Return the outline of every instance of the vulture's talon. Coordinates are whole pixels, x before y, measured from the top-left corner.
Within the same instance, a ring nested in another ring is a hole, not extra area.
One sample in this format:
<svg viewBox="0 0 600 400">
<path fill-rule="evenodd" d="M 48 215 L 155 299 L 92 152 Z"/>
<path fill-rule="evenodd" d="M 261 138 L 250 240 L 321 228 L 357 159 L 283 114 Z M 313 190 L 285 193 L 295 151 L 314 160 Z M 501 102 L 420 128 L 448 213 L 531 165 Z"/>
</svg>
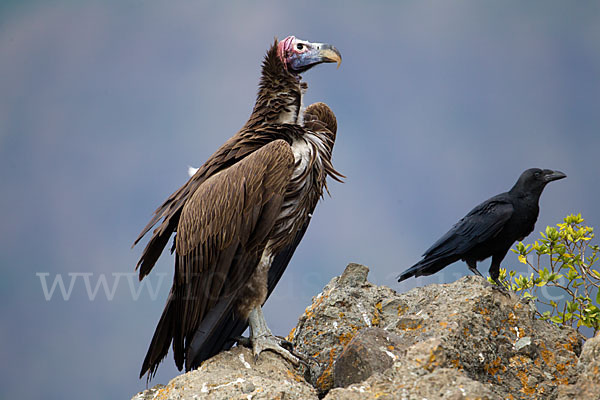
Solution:
<svg viewBox="0 0 600 400">
<path fill-rule="evenodd" d="M 285 337 L 279 336 L 275 336 L 279 341 L 280 345 L 287 350 L 291 352 L 293 352 L 294 347 L 292 342 L 288 341 Z"/>
<path fill-rule="evenodd" d="M 287 350 L 298 359 L 300 363 L 307 368 L 311 368 L 310 364 L 312 363 L 318 365 L 320 365 L 316 358 L 306 355 L 296 350 L 293 343 L 284 337 L 280 336 L 275 336 L 280 340 L 280 344 L 283 348 Z"/>
<path fill-rule="evenodd" d="M 289 343 L 287 340 L 282 340 L 272 335 L 264 335 L 263 336 L 253 337 L 252 342 L 253 353 L 255 358 L 255 362 L 258 361 L 259 354 L 264 351 L 268 350 L 278 354 L 291 363 L 295 366 L 297 366 L 301 363 L 300 359 L 290 351 L 283 347 Z"/>
<path fill-rule="evenodd" d="M 300 353 L 296 351 L 292 350 L 291 353 L 298 358 L 301 364 L 308 369 L 312 369 L 310 364 L 312 363 L 318 367 L 320 367 L 320 363 L 313 357 Z"/>
</svg>

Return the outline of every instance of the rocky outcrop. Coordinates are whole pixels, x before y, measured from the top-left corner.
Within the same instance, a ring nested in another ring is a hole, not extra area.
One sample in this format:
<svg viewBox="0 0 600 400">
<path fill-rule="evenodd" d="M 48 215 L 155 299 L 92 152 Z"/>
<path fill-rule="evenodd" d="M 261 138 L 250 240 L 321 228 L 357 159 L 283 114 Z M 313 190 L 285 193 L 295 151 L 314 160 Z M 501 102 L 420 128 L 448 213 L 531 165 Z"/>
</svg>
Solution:
<svg viewBox="0 0 600 400">
<path fill-rule="evenodd" d="M 577 381 L 574 385 L 570 385 L 560 386 L 558 391 L 560 400 L 583 399 L 600 399 L 600 334 L 586 341 L 583 347 L 582 353 L 579 359 L 578 368 L 579 375 Z"/>
<path fill-rule="evenodd" d="M 428 375 L 439 369 L 453 369 L 456 373 L 444 372 L 449 384 L 440 388 L 440 393 L 450 390 L 457 380 L 464 383 L 475 381 L 471 386 L 479 388 L 474 396 L 485 397 L 480 393 L 493 392 L 500 398 L 534 398 L 552 396 L 560 384 L 575 383 L 577 374 L 576 367 L 581 346 L 581 337 L 572 329 L 562 329 L 534 318 L 534 307 L 516 296 L 506 294 L 493 287 L 480 277 L 468 276 L 447 285 L 431 285 L 400 294 L 384 286 L 375 286 L 366 280 L 368 268 L 351 263 L 341 277 L 333 279 L 302 316 L 294 335 L 295 348 L 317 358 L 325 368 L 313 383 L 323 394 L 332 388 L 354 383 L 359 386 L 344 389 L 344 395 L 359 389 L 364 397 L 372 387 L 378 394 L 385 393 L 377 379 L 381 378 L 392 395 L 421 396 L 419 387 L 434 390 L 426 383 Z M 361 385 L 367 371 L 380 372 L 390 366 L 389 362 L 380 364 L 372 360 L 385 359 L 384 354 L 391 360 L 395 368 L 365 382 L 371 386 Z M 413 380 L 416 392 L 406 391 Z"/>
<path fill-rule="evenodd" d="M 401 399 L 545 399 L 600 398 L 600 338 L 589 339 L 582 351 L 582 337 L 570 328 L 563 328 L 535 319 L 533 305 L 493 287 L 480 277 L 468 276 L 450 284 L 425 286 L 400 294 L 387 287 L 374 285 L 367 280 L 368 268 L 358 264 L 350 264 L 341 276 L 331 280 L 305 311 L 288 337 L 298 351 L 315 359 L 297 370 L 277 355 L 265 352 L 255 364 L 250 350 L 238 347 L 207 360 L 199 369 L 173 379 L 167 386 L 154 388 L 137 395 L 137 399 L 229 398 L 238 399 Z"/>
<path fill-rule="evenodd" d="M 263 352 L 256 363 L 251 350 L 243 347 L 235 347 L 229 351 L 223 352 L 204 362 L 199 369 L 181 375 L 170 381 L 168 385 L 155 387 L 138 394 L 132 400 L 155 400 L 211 399 L 222 400 L 235 399 L 295 399 L 299 400 L 310 399 L 318 399 L 317 391 L 300 376 L 289 363 L 275 353 Z"/>
</svg>

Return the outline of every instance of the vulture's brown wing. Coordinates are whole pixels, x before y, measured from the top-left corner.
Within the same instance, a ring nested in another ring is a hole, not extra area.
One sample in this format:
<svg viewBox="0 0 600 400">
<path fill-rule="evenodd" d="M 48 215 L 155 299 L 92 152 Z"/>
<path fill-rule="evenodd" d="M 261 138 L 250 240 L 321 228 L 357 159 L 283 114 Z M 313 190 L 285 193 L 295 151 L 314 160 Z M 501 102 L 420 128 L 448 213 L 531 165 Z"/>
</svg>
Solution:
<svg viewBox="0 0 600 400">
<path fill-rule="evenodd" d="M 328 105 L 322 102 L 316 102 L 307 107 L 304 113 L 304 126 L 308 131 L 317 129 L 321 130 L 324 128 L 328 130 L 328 134 L 331 138 L 332 142 L 335 141 L 337 130 L 337 120 L 333 112 Z"/>
<path fill-rule="evenodd" d="M 304 115 L 304 130 L 311 132 L 320 132 L 327 142 L 326 149 L 323 149 L 323 164 L 326 175 L 339 182 L 342 183 L 345 176 L 339 172 L 333 167 L 332 161 L 332 153 L 337 131 L 337 120 L 333 112 L 328 105 L 322 102 L 318 102 L 312 104 L 306 108 Z M 325 182 L 323 187 L 327 190 L 327 183 Z"/>
<path fill-rule="evenodd" d="M 194 192 L 212 175 L 233 165 L 267 143 L 265 140 L 252 140 L 236 134 L 220 147 L 198 170 L 185 184 L 176 191 L 160 206 L 156 209 L 153 216 L 134 242 L 134 247 L 150 229 L 162 219 L 161 223 L 153 232 L 152 237 L 147 244 L 136 266 L 136 270 L 139 269 L 139 280 L 143 279 L 152 269 L 162 252 L 172 234 L 176 231 L 183 206 Z"/>
<path fill-rule="evenodd" d="M 250 277 L 258 263 L 270 232 L 280 211 L 286 187 L 290 180 L 294 165 L 294 157 L 288 142 L 277 140 L 266 145 L 232 166 L 215 174 L 204 181 L 191 195 L 181 210 L 176 237 L 176 261 L 173 287 L 142 368 L 141 376 L 148 370 L 152 373 L 165 355 L 172 338 L 175 360 L 178 368 L 182 369 L 186 346 L 190 344 L 197 327 L 217 304 L 227 304 L 222 313 L 230 312 L 237 293 Z"/>
</svg>

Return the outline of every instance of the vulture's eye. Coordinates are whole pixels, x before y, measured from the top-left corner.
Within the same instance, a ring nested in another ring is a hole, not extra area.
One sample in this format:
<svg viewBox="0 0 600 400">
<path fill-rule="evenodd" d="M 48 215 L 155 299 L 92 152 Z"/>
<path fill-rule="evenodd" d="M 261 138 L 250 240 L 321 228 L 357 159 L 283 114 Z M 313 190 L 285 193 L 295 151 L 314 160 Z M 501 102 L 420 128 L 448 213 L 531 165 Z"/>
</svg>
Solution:
<svg viewBox="0 0 600 400">
<path fill-rule="evenodd" d="M 304 44 L 302 43 L 297 43 L 296 48 L 296 49 L 300 51 L 303 50 L 304 46 Z"/>
</svg>

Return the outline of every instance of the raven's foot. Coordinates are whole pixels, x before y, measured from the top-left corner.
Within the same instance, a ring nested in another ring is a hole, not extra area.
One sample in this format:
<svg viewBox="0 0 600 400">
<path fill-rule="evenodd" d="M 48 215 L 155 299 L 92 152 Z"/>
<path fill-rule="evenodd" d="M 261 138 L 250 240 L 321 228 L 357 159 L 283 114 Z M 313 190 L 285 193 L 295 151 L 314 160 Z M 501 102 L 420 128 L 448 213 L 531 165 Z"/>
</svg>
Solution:
<svg viewBox="0 0 600 400">
<path fill-rule="evenodd" d="M 466 262 L 469 269 L 471 271 L 476 275 L 481 277 L 485 278 L 477 268 L 476 263 L 475 261 L 471 260 L 467 260 Z"/>
<path fill-rule="evenodd" d="M 494 280 L 494 282 L 489 282 L 488 280 L 488 283 L 493 290 L 497 290 L 498 291 L 502 294 L 510 297 L 510 290 L 501 282 L 497 280 Z"/>
<path fill-rule="evenodd" d="M 473 267 L 469 266 L 469 270 L 473 272 L 476 276 L 479 276 L 485 278 L 479 270 L 475 267 Z"/>
</svg>

